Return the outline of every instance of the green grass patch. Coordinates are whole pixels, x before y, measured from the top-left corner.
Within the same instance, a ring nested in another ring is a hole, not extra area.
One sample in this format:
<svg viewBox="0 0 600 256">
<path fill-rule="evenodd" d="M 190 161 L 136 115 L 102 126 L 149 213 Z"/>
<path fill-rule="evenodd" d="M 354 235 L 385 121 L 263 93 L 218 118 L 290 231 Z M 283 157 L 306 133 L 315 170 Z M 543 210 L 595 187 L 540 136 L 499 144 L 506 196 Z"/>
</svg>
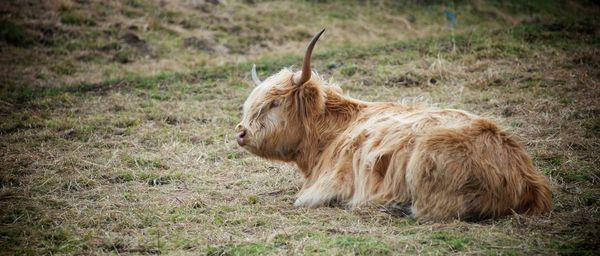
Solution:
<svg viewBox="0 0 600 256">
<path fill-rule="evenodd" d="M 600 117 L 596 117 L 598 118 L 591 118 L 586 120 L 583 125 L 589 133 L 590 134 L 594 136 L 600 137 Z"/>
<path fill-rule="evenodd" d="M 96 25 L 96 21 L 91 17 L 82 13 L 76 11 L 70 10 L 68 10 L 61 13 L 60 17 L 60 21 L 65 24 L 83 26 L 94 26 Z"/>
<path fill-rule="evenodd" d="M 252 243 L 248 244 L 243 244 L 234 246 L 226 251 L 227 254 L 234 255 L 258 255 L 265 254 L 272 250 L 272 247 L 269 245 L 258 243 Z"/>
<path fill-rule="evenodd" d="M 127 155 L 126 155 L 121 159 L 131 167 L 135 167 L 143 169 L 147 168 L 168 169 L 169 169 L 169 167 L 163 160 L 159 159 L 149 159 Z"/>
<path fill-rule="evenodd" d="M 318 232 L 302 232 L 294 234 L 279 234 L 274 237 L 273 242 L 273 246 L 277 248 L 285 247 L 302 241 L 305 245 L 302 249 L 302 254 L 321 254 L 364 255 L 389 255 L 394 254 L 394 250 L 392 246 L 378 237 L 368 235 L 340 234 L 333 234 Z"/>
<path fill-rule="evenodd" d="M 136 174 L 131 171 L 120 171 L 116 173 L 115 173 L 112 178 L 111 181 L 117 183 L 122 183 L 129 182 L 135 180 L 136 176 L 134 175 Z"/>
<path fill-rule="evenodd" d="M 334 238 L 332 243 L 346 250 L 355 255 L 388 255 L 392 253 L 391 246 L 374 237 L 370 236 L 358 236 L 342 235 Z"/>
<path fill-rule="evenodd" d="M 218 246 L 210 245 L 204 248 L 204 253 L 207 255 L 229 255 L 233 256 L 252 255 L 266 255 L 272 252 L 273 248 L 271 245 L 262 243 L 247 243 L 243 244 L 239 244 L 223 246 Z"/>
<path fill-rule="evenodd" d="M 536 165 L 540 167 L 545 174 L 558 178 L 566 182 L 572 183 L 587 182 L 597 182 L 597 172 L 593 166 L 586 161 L 575 159 L 567 159 L 563 156 L 555 156 L 542 159 L 536 159 Z"/>
<path fill-rule="evenodd" d="M 138 178 L 146 183 L 151 186 L 165 185 L 176 182 L 183 182 L 190 179 L 192 177 L 190 173 L 188 173 L 177 171 L 171 171 L 173 172 L 163 173 L 145 172 L 141 172 L 137 174 Z"/>
<path fill-rule="evenodd" d="M 438 241 L 448 246 L 450 250 L 455 252 L 460 251 L 461 251 L 472 242 L 472 239 L 466 237 L 462 235 L 458 235 L 458 234 L 441 231 L 435 233 L 431 235 L 431 239 Z"/>
<path fill-rule="evenodd" d="M 112 122 L 114 126 L 121 128 L 126 128 L 140 125 L 142 121 L 138 118 L 137 117 L 123 116 L 116 116 L 118 117 L 112 119 Z"/>
</svg>

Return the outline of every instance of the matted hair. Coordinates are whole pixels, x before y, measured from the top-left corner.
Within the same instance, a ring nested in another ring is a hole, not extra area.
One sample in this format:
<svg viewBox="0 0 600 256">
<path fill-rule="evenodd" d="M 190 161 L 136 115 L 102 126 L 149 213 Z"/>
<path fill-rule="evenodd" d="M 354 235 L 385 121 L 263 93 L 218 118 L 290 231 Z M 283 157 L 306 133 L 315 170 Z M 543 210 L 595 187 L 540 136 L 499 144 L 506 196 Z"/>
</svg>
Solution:
<svg viewBox="0 0 600 256">
<path fill-rule="evenodd" d="M 301 207 L 318 207 L 337 200 L 352 208 L 368 204 L 406 206 L 405 211 L 422 220 L 442 221 L 454 219 L 475 219 L 501 216 L 512 213 L 539 214 L 551 209 L 551 192 L 548 180 L 535 169 L 530 158 L 522 146 L 492 121 L 464 111 L 394 103 L 362 101 L 345 96 L 337 85 L 328 83 L 311 70 L 310 62 L 313 48 L 324 30 L 321 30 L 309 43 L 301 70 L 297 72 L 285 68 L 263 81 L 259 79 L 253 66 L 252 77 L 256 86 L 244 104 L 243 118 L 236 128 L 238 144 L 255 155 L 270 159 L 296 163 L 305 180 L 294 205 Z"/>
</svg>

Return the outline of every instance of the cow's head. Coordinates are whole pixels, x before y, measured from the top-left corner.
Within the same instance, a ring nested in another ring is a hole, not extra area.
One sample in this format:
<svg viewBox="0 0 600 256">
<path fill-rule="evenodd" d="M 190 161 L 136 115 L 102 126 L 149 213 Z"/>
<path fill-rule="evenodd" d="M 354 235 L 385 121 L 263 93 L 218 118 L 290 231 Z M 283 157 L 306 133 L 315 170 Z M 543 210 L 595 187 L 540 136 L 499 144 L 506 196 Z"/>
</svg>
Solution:
<svg viewBox="0 0 600 256">
<path fill-rule="evenodd" d="M 313 37 L 307 48 L 302 66 L 302 70 L 295 73 L 286 68 L 262 81 L 257 77 L 255 65 L 252 69 L 252 77 L 256 86 L 244 103 L 242 121 L 236 126 L 236 139 L 238 144 L 252 153 L 263 157 L 287 161 L 293 160 L 298 152 L 298 147 L 309 132 L 311 123 L 315 121 L 317 115 L 321 114 L 324 110 L 325 94 L 321 87 L 321 79 L 311 71 L 311 59 L 312 51 L 318 39 L 324 31 L 323 29 Z"/>
</svg>

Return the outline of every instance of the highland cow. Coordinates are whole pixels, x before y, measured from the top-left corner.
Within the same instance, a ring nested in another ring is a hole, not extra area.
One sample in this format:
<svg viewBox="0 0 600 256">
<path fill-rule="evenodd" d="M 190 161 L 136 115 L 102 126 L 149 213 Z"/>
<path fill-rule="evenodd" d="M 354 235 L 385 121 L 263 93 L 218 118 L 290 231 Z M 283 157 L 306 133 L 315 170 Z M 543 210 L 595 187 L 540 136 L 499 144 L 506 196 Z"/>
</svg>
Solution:
<svg viewBox="0 0 600 256">
<path fill-rule="evenodd" d="M 529 156 L 521 145 L 492 121 L 461 110 L 433 108 L 392 103 L 360 101 L 346 96 L 337 85 L 328 83 L 311 70 L 311 57 L 314 46 L 324 29 L 311 40 L 306 51 L 301 71 L 294 72 L 286 68 L 261 82 L 253 66 L 252 77 L 256 86 L 243 105 L 243 120 L 236 127 L 236 139 L 239 145 L 250 152 L 264 158 L 295 163 L 304 177 L 304 183 L 294 204 L 298 207 L 319 207 L 335 201 L 345 204 L 349 209 L 365 205 L 400 206 L 418 219 L 428 221 L 445 221 L 455 219 L 472 219 L 491 218 L 513 213 L 536 214 L 548 211 L 551 207 L 551 191 L 547 179 L 536 171 Z"/>
</svg>

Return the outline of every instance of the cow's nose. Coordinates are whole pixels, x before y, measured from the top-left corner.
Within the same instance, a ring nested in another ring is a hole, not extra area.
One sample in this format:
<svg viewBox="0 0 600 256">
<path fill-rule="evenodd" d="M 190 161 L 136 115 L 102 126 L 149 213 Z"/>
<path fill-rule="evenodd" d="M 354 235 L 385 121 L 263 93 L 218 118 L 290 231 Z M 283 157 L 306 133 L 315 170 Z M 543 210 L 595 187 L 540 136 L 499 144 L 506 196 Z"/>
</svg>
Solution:
<svg viewBox="0 0 600 256">
<path fill-rule="evenodd" d="M 241 131 L 236 134 L 236 140 L 237 142 L 240 146 L 244 146 L 246 143 L 246 139 L 245 141 L 246 133 L 247 135 L 246 129 L 242 129 Z"/>
</svg>

